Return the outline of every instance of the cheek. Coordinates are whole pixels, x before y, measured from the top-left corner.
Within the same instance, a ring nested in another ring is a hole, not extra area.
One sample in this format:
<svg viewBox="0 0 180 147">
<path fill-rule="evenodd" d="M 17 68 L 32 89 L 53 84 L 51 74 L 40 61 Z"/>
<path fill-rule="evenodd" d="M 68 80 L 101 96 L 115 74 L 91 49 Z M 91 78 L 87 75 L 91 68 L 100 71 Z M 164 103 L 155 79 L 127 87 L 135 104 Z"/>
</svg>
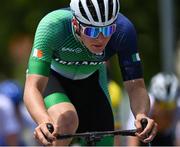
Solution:
<svg viewBox="0 0 180 147">
<path fill-rule="evenodd" d="M 84 44 L 85 43 L 91 44 L 94 40 L 88 37 L 81 33 L 81 38 Z"/>
<path fill-rule="evenodd" d="M 81 32 L 81 39 L 86 46 L 91 46 L 89 45 L 94 44 L 98 42 L 103 42 L 105 46 L 107 43 L 108 43 L 111 37 L 101 37 L 96 39 L 92 38 L 90 38 L 85 35 Z"/>
<path fill-rule="evenodd" d="M 104 42 L 102 43 L 106 46 L 110 39 L 110 36 L 109 38 L 105 38 L 99 42 Z"/>
</svg>

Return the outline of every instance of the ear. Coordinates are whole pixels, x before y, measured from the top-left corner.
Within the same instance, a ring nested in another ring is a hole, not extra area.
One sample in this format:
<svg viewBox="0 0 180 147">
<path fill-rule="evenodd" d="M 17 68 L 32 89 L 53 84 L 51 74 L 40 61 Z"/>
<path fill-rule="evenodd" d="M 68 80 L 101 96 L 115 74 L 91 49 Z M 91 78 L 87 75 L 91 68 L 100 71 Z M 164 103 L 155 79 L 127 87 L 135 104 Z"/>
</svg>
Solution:
<svg viewBox="0 0 180 147">
<path fill-rule="evenodd" d="M 78 23 L 76 19 L 74 17 L 72 20 L 72 23 L 75 29 L 77 29 L 78 25 Z"/>
<path fill-rule="evenodd" d="M 74 18 L 72 20 L 72 24 L 75 30 L 75 33 L 80 36 L 80 30 L 78 21 Z"/>
</svg>

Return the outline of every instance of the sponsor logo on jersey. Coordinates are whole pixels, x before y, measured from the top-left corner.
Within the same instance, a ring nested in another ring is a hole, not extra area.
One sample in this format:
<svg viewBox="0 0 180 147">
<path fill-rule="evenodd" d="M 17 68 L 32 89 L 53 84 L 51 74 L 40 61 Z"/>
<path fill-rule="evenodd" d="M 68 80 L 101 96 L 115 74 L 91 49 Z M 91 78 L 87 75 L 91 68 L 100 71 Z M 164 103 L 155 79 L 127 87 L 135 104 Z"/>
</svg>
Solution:
<svg viewBox="0 0 180 147">
<path fill-rule="evenodd" d="M 33 57 L 42 58 L 43 56 L 43 51 L 39 49 L 34 49 L 33 56 Z"/>
<path fill-rule="evenodd" d="M 68 51 L 69 52 L 81 53 L 82 51 L 82 49 L 80 48 L 67 48 L 63 47 L 61 50 L 64 52 Z"/>
<path fill-rule="evenodd" d="M 58 59 L 60 58 L 55 58 L 55 61 L 61 64 L 66 65 L 96 65 L 105 64 L 105 61 L 65 61 Z"/>
</svg>

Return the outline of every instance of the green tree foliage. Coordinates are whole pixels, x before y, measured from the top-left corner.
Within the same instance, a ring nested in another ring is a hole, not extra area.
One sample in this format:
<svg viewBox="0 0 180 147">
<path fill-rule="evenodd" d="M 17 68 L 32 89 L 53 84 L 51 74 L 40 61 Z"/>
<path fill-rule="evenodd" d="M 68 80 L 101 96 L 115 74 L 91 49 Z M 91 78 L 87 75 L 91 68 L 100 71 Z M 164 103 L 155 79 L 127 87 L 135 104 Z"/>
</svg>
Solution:
<svg viewBox="0 0 180 147">
<path fill-rule="evenodd" d="M 9 48 L 8 48 L 10 40 L 15 36 L 19 34 L 24 34 L 22 33 L 28 34 L 33 36 L 36 29 L 37 25 L 42 17 L 51 11 L 57 9 L 67 6 L 68 6 L 69 2 L 70 1 L 53 0 L 55 1 L 49 0 L 6 0 L 2 0 L 1 2 L 0 17 L 0 58 L 1 60 L 0 79 L 4 77 L 4 76 L 8 78 L 14 78 L 14 71 L 16 70 L 16 66 L 13 66 L 14 61 L 10 59 L 12 59 L 9 53 Z"/>
</svg>

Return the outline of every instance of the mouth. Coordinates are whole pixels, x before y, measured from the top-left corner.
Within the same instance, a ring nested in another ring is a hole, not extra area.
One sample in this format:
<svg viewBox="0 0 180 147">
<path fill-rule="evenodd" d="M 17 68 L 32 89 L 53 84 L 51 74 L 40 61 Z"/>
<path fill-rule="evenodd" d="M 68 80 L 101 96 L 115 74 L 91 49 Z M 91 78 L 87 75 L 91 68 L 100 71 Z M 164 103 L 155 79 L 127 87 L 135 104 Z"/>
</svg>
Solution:
<svg viewBox="0 0 180 147">
<path fill-rule="evenodd" d="M 97 48 L 102 48 L 104 46 L 102 45 L 92 45 Z"/>
</svg>

